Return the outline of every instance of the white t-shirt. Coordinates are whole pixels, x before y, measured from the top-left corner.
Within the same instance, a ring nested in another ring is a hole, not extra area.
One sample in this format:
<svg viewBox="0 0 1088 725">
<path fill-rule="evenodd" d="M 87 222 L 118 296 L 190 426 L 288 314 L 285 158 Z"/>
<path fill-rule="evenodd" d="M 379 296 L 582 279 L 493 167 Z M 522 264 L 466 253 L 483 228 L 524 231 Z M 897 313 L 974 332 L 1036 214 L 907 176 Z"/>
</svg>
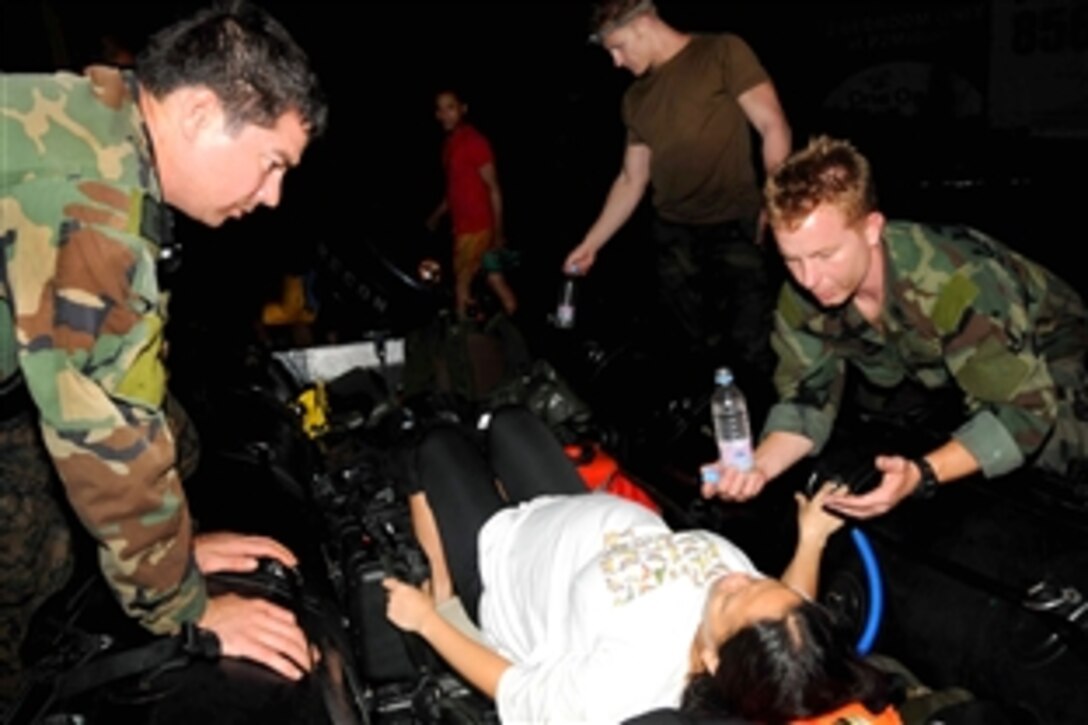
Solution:
<svg viewBox="0 0 1088 725">
<path fill-rule="evenodd" d="M 672 532 L 661 518 L 641 505 L 605 493 L 565 497 L 543 497 L 496 514 L 479 533 L 480 573 L 484 587 L 479 608 L 481 627 L 488 642 L 515 664 L 500 678 L 496 700 L 502 722 L 574 722 L 615 723 L 656 708 L 678 706 L 689 673 L 691 644 L 703 611 L 708 587 L 724 574 L 740 571 L 756 573 L 748 557 L 726 539 L 707 531 Z"/>
</svg>

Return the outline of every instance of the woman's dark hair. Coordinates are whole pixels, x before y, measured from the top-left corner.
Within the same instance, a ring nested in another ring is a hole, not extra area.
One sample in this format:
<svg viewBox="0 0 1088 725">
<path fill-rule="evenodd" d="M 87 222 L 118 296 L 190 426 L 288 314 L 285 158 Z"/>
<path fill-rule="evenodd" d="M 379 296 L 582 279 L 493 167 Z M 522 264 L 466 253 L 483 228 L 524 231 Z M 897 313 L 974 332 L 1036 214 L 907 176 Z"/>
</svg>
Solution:
<svg viewBox="0 0 1088 725">
<path fill-rule="evenodd" d="M 883 673 L 862 661 L 855 653 L 851 639 L 827 609 L 807 600 L 781 619 L 757 621 L 728 638 L 718 650 L 719 666 L 714 674 L 706 673 L 696 676 L 683 695 L 682 710 L 695 714 L 722 713 L 764 723 L 786 723 L 792 720 L 826 714 L 852 702 L 860 702 L 875 714 L 881 712 L 895 699 L 889 682 Z"/>
<path fill-rule="evenodd" d="M 327 108 L 317 80 L 306 55 L 280 23 L 258 7 L 237 0 L 216 5 L 156 32 L 136 58 L 135 72 L 140 83 L 155 97 L 160 98 L 181 87 L 202 85 L 210 88 L 222 103 L 229 124 L 236 128 L 249 122 L 269 129 L 288 110 L 297 110 L 312 140 L 322 133 L 326 124 Z"/>
</svg>

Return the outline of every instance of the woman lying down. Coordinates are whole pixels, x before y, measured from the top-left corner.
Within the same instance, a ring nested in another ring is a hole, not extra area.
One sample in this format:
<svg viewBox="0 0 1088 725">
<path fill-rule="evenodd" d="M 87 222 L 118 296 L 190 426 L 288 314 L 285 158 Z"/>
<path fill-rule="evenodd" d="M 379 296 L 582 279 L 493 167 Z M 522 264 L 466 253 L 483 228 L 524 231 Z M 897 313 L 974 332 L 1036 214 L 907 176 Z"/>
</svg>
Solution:
<svg viewBox="0 0 1088 725">
<path fill-rule="evenodd" d="M 386 580 L 389 619 L 401 629 L 420 634 L 461 676 L 495 699 L 502 722 L 617 723 L 656 709 L 679 707 L 698 714 L 719 714 L 772 723 L 819 716 L 851 703 L 863 703 L 870 713 L 884 712 L 891 696 L 882 675 L 858 659 L 826 610 L 814 603 L 820 557 L 826 540 L 843 522 L 822 510 L 826 488 L 809 500 L 799 498 L 799 543 L 792 561 L 780 580 L 763 576 L 739 548 L 711 531 L 671 531 L 661 518 L 643 506 L 608 494 L 589 493 L 556 441 L 536 417 L 519 407 L 496 412 L 487 434 L 488 463 L 465 431 L 451 425 L 432 429 L 414 452 L 413 523 L 433 570 L 428 592 L 391 578 Z M 487 646 L 461 632 L 435 611 L 437 604 L 455 593 L 483 633 Z M 882 717 L 867 722 L 900 722 L 890 707 Z"/>
</svg>

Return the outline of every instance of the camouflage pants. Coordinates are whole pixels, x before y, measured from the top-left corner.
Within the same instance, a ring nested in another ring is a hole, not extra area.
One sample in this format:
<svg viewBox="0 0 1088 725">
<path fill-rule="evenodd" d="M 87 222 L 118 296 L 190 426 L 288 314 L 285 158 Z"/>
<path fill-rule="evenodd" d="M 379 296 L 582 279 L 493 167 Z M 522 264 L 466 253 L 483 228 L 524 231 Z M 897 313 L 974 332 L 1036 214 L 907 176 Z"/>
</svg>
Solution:
<svg viewBox="0 0 1088 725">
<path fill-rule="evenodd" d="M 33 413 L 27 412 L 0 423 L 0 709 L 16 695 L 21 684 L 22 668 L 20 652 L 32 615 L 48 597 L 61 589 L 69 578 L 73 565 L 70 531 L 60 503 L 61 490 L 50 459 L 41 441 Z"/>
<path fill-rule="evenodd" d="M 653 228 L 663 306 L 692 342 L 712 350 L 725 349 L 726 359 L 734 363 L 741 362 L 768 376 L 772 374 L 775 360 L 769 341 L 777 285 L 768 251 L 754 243 L 754 223 L 736 222 L 708 225 L 683 225 L 656 219 Z"/>
</svg>

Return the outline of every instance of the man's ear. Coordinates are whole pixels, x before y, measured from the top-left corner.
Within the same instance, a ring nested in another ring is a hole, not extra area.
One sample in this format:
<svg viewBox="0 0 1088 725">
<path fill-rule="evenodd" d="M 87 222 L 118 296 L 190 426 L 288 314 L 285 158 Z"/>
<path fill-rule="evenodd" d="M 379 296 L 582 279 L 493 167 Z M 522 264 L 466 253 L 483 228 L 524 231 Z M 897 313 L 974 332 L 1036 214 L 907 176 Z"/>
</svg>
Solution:
<svg viewBox="0 0 1088 725">
<path fill-rule="evenodd" d="M 627 25 L 631 28 L 636 36 L 640 39 L 644 38 L 650 31 L 651 24 L 650 13 L 642 13 L 628 21 Z"/>
<path fill-rule="evenodd" d="M 882 213 L 878 211 L 873 211 L 866 216 L 864 222 L 864 233 L 866 241 L 870 246 L 875 246 L 879 244 L 886 219 Z"/>
<path fill-rule="evenodd" d="M 209 88 L 202 86 L 194 86 L 181 89 L 175 92 L 181 95 L 178 99 L 180 119 L 179 123 L 180 129 L 185 138 L 190 142 L 199 137 L 206 130 L 213 127 L 220 121 L 223 112 L 221 103 L 215 93 Z"/>
</svg>

